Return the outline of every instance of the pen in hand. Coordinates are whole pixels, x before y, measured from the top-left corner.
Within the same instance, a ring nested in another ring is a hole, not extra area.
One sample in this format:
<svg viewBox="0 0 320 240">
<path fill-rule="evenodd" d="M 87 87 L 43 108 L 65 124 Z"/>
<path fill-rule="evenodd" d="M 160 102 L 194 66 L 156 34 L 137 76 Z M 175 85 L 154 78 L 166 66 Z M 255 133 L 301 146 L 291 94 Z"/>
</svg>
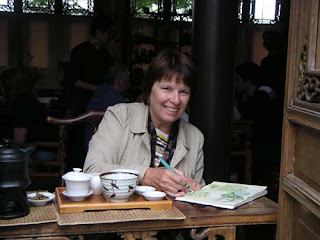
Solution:
<svg viewBox="0 0 320 240">
<path fill-rule="evenodd" d="M 177 175 L 179 175 L 165 160 L 161 157 L 159 157 L 160 162 L 168 169 L 170 170 Z M 193 193 L 194 191 L 187 182 L 185 185 L 185 186 L 189 191 Z"/>
</svg>

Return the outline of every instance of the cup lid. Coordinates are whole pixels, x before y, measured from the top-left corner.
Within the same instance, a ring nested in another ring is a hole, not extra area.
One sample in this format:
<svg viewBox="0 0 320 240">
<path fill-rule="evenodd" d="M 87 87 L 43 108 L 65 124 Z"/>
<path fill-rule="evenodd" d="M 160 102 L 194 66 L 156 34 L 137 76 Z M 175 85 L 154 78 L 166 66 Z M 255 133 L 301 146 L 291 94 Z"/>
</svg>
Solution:
<svg viewBox="0 0 320 240">
<path fill-rule="evenodd" d="M 88 174 L 83 173 L 81 168 L 73 168 L 73 171 L 71 171 L 62 176 L 62 179 L 70 181 L 85 181 L 90 180 L 90 176 L 86 175 Z"/>
</svg>

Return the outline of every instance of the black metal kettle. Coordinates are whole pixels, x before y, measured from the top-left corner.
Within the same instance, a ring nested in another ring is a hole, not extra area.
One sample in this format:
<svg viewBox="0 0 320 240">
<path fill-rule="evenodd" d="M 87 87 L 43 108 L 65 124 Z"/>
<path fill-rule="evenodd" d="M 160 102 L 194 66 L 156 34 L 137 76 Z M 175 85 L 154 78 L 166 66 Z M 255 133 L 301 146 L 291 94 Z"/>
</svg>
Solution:
<svg viewBox="0 0 320 240">
<path fill-rule="evenodd" d="M 4 140 L 2 145 L 0 145 L 0 219 L 10 219 L 24 216 L 28 215 L 30 211 L 25 189 L 28 187 L 31 182 L 29 177 L 26 157 L 28 153 L 35 149 L 33 146 L 24 148 L 20 148 L 16 146 L 10 145 L 9 140 Z"/>
<path fill-rule="evenodd" d="M 27 153 L 34 149 L 34 146 L 24 148 L 20 148 L 14 145 L 10 145 L 9 140 L 5 139 L 0 147 L 0 188 L 26 188 L 31 183 L 28 172 L 28 168 L 26 158 Z"/>
</svg>

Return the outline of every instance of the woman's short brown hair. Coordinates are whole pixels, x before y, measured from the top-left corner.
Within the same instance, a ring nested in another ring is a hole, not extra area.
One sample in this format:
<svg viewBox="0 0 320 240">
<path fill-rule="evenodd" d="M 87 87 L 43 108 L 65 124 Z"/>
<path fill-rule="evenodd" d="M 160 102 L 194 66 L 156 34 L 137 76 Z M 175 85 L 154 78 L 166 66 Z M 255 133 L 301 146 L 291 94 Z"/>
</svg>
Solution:
<svg viewBox="0 0 320 240">
<path fill-rule="evenodd" d="M 183 81 L 184 84 L 192 88 L 194 68 L 193 64 L 189 57 L 178 51 L 174 49 L 166 49 L 161 52 L 154 58 L 149 67 L 146 73 L 142 90 L 142 97 L 145 104 L 148 102 L 152 87 L 156 81 L 159 81 L 163 79 L 168 80 L 176 76 L 177 81 Z"/>
</svg>

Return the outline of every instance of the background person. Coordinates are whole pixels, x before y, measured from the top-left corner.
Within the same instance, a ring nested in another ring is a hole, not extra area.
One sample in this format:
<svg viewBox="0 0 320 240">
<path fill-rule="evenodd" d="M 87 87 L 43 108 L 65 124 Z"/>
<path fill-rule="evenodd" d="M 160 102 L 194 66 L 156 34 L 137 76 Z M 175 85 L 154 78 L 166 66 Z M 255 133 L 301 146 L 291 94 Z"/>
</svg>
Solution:
<svg viewBox="0 0 320 240">
<path fill-rule="evenodd" d="M 282 37 L 280 32 L 276 31 L 267 31 L 263 33 L 263 45 L 268 52 L 268 55 L 262 59 L 260 66 L 261 66 L 262 75 L 264 78 L 264 82 L 274 90 L 278 95 L 281 100 L 281 102 L 283 105 L 285 88 L 286 70 L 286 63 L 287 53 L 285 45 Z"/>
<path fill-rule="evenodd" d="M 103 75 L 109 67 L 113 65 L 114 60 L 108 49 L 115 37 L 115 24 L 114 20 L 107 16 L 96 16 L 93 20 L 90 26 L 90 35 L 88 40 L 76 46 L 71 52 L 70 61 L 66 75 L 67 87 L 69 84 L 70 90 L 70 97 L 66 112 L 71 114 L 73 116 L 77 116 L 86 112 L 87 105 L 97 87 L 103 84 Z M 82 167 L 86 156 L 85 135 L 85 126 L 72 126 L 68 128 L 69 141 L 68 145 L 70 156 L 69 155 L 71 169 L 75 167 Z"/>
<path fill-rule="evenodd" d="M 58 128 L 46 122 L 46 118 L 47 114 L 45 106 L 38 101 L 36 91 L 34 86 L 37 80 L 30 70 L 22 67 L 18 67 L 16 68 L 8 68 L 3 71 L 0 77 L 1 88 L 7 103 L 11 109 L 10 116 L 11 130 L 12 128 L 12 135 L 8 137 L 16 143 L 21 143 L 43 141 L 57 141 L 58 136 Z M 42 148 L 42 150 L 37 151 L 37 158 L 41 161 L 50 161 L 56 159 L 56 152 L 50 151 Z M 28 155 L 28 164 L 31 164 L 31 160 Z"/>
<path fill-rule="evenodd" d="M 248 99 L 241 108 L 243 120 L 249 120 L 253 122 L 252 137 L 253 166 L 252 170 L 253 180 L 253 184 L 268 186 L 269 197 L 276 201 L 277 199 L 277 191 L 274 185 L 278 180 L 272 178 L 276 177 L 274 173 L 278 172 L 280 167 L 281 150 L 282 120 L 283 112 L 282 110 L 281 99 L 277 93 L 270 87 L 264 84 L 260 67 L 256 64 L 252 62 L 248 62 L 237 66 L 236 71 L 237 75 L 242 79 L 245 86 Z"/>
<path fill-rule="evenodd" d="M 180 118 L 187 107 L 190 98 L 193 73 L 193 66 L 189 58 L 178 51 L 167 49 L 158 55 L 151 63 L 145 77 L 145 82 L 143 90 L 143 103 L 118 104 L 108 108 L 100 124 L 97 132 L 92 138 L 89 144 L 89 149 L 84 166 L 84 172 L 104 172 L 118 168 L 127 168 L 139 171 L 139 176 L 144 185 L 154 186 L 172 197 L 182 196 L 188 191 L 185 186 L 187 182 L 197 190 L 201 188 L 205 183 L 202 177 L 204 168 L 203 153 L 204 138 L 202 133 L 194 126 Z M 160 164 L 159 157 L 163 157 L 180 175 L 175 174 Z"/>
<path fill-rule="evenodd" d="M 107 70 L 103 77 L 104 84 L 98 87 L 91 98 L 89 102 L 87 107 L 87 111 L 92 110 L 106 110 L 110 106 L 112 106 L 118 103 L 123 103 L 128 101 L 124 96 L 124 94 L 127 89 L 129 85 L 129 68 L 119 63 L 115 64 Z"/>
<path fill-rule="evenodd" d="M 114 20 L 107 16 L 96 16 L 93 20 L 90 26 L 90 35 L 88 40 L 74 47 L 71 52 L 69 65 L 67 73 L 67 78 L 70 83 L 72 88 L 71 91 L 70 107 L 71 115 L 78 115 L 85 112 L 89 101 L 97 87 L 103 84 L 103 74 L 114 64 L 114 60 L 108 49 L 115 37 L 115 24 Z"/>
<path fill-rule="evenodd" d="M 114 64 L 104 75 L 104 84 L 97 88 L 97 89 L 90 100 L 87 107 L 87 111 L 94 110 L 106 110 L 110 106 L 120 103 L 124 103 L 128 102 L 126 98 L 123 97 L 123 93 L 127 90 L 129 83 L 129 72 L 127 67 L 121 64 Z M 86 146 L 86 152 L 88 149 L 88 144 L 93 134 L 93 130 L 92 126 L 86 126 L 85 142 Z"/>
</svg>

